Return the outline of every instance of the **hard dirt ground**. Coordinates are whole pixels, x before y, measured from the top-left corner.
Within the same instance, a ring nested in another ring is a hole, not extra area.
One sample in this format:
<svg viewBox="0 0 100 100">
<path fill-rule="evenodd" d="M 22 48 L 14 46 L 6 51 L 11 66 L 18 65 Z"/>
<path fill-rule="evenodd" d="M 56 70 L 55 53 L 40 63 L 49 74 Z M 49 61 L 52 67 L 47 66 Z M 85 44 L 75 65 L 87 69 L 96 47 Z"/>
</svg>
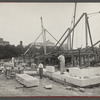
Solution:
<svg viewBox="0 0 100 100">
<path fill-rule="evenodd" d="M 0 96 L 8 97 L 9 96 L 100 96 L 100 85 L 96 87 L 88 88 L 84 88 L 84 92 L 82 92 L 78 89 L 80 88 L 72 87 L 72 90 L 69 90 L 65 88 L 69 85 L 67 85 L 65 86 L 59 83 L 55 82 L 54 81 L 47 78 L 44 78 L 40 80 L 40 82 L 39 86 L 35 87 L 33 87 L 27 88 L 22 85 L 18 82 L 17 83 L 16 79 L 7 79 L 2 73 L 0 76 Z M 44 88 L 44 84 L 48 84 L 46 85 L 52 84 L 52 89 L 48 89 Z M 34 76 L 38 78 L 40 77 L 38 76 Z"/>
</svg>

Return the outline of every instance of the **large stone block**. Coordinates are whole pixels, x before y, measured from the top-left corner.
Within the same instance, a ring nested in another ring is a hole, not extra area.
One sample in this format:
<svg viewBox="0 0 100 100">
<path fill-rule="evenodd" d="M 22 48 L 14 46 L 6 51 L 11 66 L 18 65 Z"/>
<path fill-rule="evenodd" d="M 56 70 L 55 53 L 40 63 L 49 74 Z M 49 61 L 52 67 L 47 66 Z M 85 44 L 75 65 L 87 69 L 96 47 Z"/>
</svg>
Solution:
<svg viewBox="0 0 100 100">
<path fill-rule="evenodd" d="M 55 67 L 53 66 L 46 66 L 46 71 L 49 72 L 53 72 L 51 73 L 55 72 Z"/>
<path fill-rule="evenodd" d="M 51 78 L 56 81 L 63 83 L 63 82 L 67 82 L 77 86 L 84 87 L 91 85 L 94 85 L 100 83 L 100 74 L 99 76 L 100 71 L 99 73 L 100 68 L 99 67 L 97 68 L 92 68 L 88 67 L 90 68 L 82 68 L 84 69 L 76 68 L 69 68 L 69 71 L 64 74 L 61 75 L 59 71 L 57 72 L 51 72 L 53 71 L 49 72 L 45 69 L 45 75 L 49 77 L 50 78 Z"/>
<path fill-rule="evenodd" d="M 98 68 L 89 67 L 88 69 L 88 73 L 89 75 L 87 76 L 95 76 L 97 72 Z"/>
<path fill-rule="evenodd" d="M 100 75 L 100 67 L 98 67 L 96 71 L 97 72 L 96 75 Z"/>
<path fill-rule="evenodd" d="M 68 76 L 64 75 L 63 76 L 64 82 L 67 82 L 77 86 L 82 86 L 82 80 L 77 77 L 73 77 L 69 75 L 70 76 L 66 75 Z"/>
<path fill-rule="evenodd" d="M 68 76 L 70 75 L 68 74 L 70 73 L 66 72 L 63 74 L 62 74 L 58 71 L 54 73 L 52 73 L 52 77 L 55 79 L 59 79 L 60 80 L 65 81 L 65 78 L 63 77 Z"/>
<path fill-rule="evenodd" d="M 52 72 L 48 72 L 47 70 L 46 75 L 47 76 L 52 79 L 53 79 L 52 73 L 53 74 Z"/>
<path fill-rule="evenodd" d="M 19 82 L 27 87 L 38 86 L 39 84 L 39 79 L 36 78 L 26 74 L 16 74 L 16 80 L 19 81 Z"/>
<path fill-rule="evenodd" d="M 88 69 L 86 68 L 81 69 L 79 68 L 69 68 L 69 72 L 70 76 L 75 77 L 80 77 L 78 78 L 86 77 L 90 74 L 88 74 Z"/>
<path fill-rule="evenodd" d="M 100 83 L 100 76 L 92 76 L 86 79 L 82 79 L 82 84 L 83 88 L 85 86 L 95 85 Z"/>
<path fill-rule="evenodd" d="M 35 71 L 24 71 L 24 74 L 33 75 L 37 75 L 37 72 Z"/>
<path fill-rule="evenodd" d="M 11 62 L 7 62 L 3 64 L 5 65 L 3 66 L 8 67 L 13 67 L 13 64 Z"/>
<path fill-rule="evenodd" d="M 85 78 L 81 78 L 81 79 L 78 77 L 73 77 L 66 75 L 68 76 L 64 75 L 63 74 L 63 79 L 67 82 L 77 86 L 84 87 L 91 85 L 99 84 L 100 82 L 100 76 L 93 76 Z"/>
<path fill-rule="evenodd" d="M 70 76 L 75 77 L 83 78 L 86 77 L 96 76 L 100 75 L 100 67 L 89 67 L 87 68 L 82 68 L 84 69 L 76 68 L 69 68 L 69 72 Z"/>
<path fill-rule="evenodd" d="M 61 79 L 62 76 L 59 71 L 52 74 L 52 76 L 53 78 L 61 80 L 62 78 Z"/>
</svg>

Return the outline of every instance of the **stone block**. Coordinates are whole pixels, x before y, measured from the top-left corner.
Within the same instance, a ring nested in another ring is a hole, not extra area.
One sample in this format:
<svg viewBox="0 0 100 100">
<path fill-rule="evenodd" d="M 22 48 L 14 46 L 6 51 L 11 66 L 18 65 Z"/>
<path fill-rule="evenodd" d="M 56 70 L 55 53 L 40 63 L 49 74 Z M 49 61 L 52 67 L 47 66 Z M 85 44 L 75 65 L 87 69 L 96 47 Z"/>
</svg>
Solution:
<svg viewBox="0 0 100 100">
<path fill-rule="evenodd" d="M 85 77 L 96 76 L 100 75 L 100 67 L 89 67 L 87 68 L 82 68 L 84 69 L 76 68 L 69 68 L 69 72 L 70 76 L 75 77 L 84 78 Z"/>
<path fill-rule="evenodd" d="M 73 85 L 82 86 L 82 80 L 76 77 L 67 76 L 66 78 L 66 82 L 73 84 Z"/>
<path fill-rule="evenodd" d="M 96 76 L 94 75 L 98 74 L 98 67 L 90 67 L 89 66 L 88 71 L 89 76 Z"/>
<path fill-rule="evenodd" d="M 82 68 L 84 69 L 76 68 L 69 68 L 69 72 L 64 72 L 66 73 L 61 75 L 59 71 L 57 72 L 53 72 L 53 73 L 46 71 L 48 72 L 46 72 L 48 77 L 52 77 L 54 81 L 56 81 L 61 83 L 65 82 L 63 83 L 67 83 L 67 82 L 74 85 L 81 87 L 85 87 L 91 85 L 99 84 L 100 82 L 100 75 L 96 75 L 100 73 L 99 69 L 100 71 L 100 68 L 98 67 L 94 68 L 88 67 L 90 68 Z"/>
<path fill-rule="evenodd" d="M 60 80 L 63 79 L 61 77 L 63 76 L 59 73 L 61 72 L 56 72 L 52 74 L 52 77 Z"/>
<path fill-rule="evenodd" d="M 89 76 L 88 69 L 89 68 L 82 68 L 84 69 L 76 68 L 69 68 L 69 72 L 70 76 L 75 77 L 79 77 L 80 78 Z"/>
<path fill-rule="evenodd" d="M 27 74 L 16 74 L 16 80 L 27 87 L 38 86 L 39 84 L 39 79 L 38 79 Z"/>
<path fill-rule="evenodd" d="M 100 67 L 97 67 L 96 71 L 96 75 L 100 75 Z"/>
<path fill-rule="evenodd" d="M 5 65 L 3 66 L 8 67 L 13 67 L 13 64 L 11 62 L 7 62 L 3 64 Z"/>
<path fill-rule="evenodd" d="M 100 82 L 100 76 L 91 76 L 91 77 L 87 79 L 83 79 L 82 82 L 82 86 L 86 86 L 99 84 Z"/>
<path fill-rule="evenodd" d="M 53 78 L 52 73 L 53 75 L 53 73 L 46 71 L 46 76 L 50 77 L 48 78 Z"/>
<path fill-rule="evenodd" d="M 46 66 L 46 71 L 49 72 L 53 72 L 51 73 L 55 72 L 55 67 L 53 66 Z"/>
<path fill-rule="evenodd" d="M 67 81 L 65 82 L 67 82 L 77 86 L 84 87 L 91 85 L 94 85 L 100 83 L 100 76 L 94 76 L 93 78 L 93 76 L 86 78 L 87 79 L 81 78 L 81 79 L 77 77 L 65 76 L 62 77 Z"/>
<path fill-rule="evenodd" d="M 33 75 L 37 75 L 37 72 L 35 71 L 24 71 L 24 74 Z"/>
</svg>

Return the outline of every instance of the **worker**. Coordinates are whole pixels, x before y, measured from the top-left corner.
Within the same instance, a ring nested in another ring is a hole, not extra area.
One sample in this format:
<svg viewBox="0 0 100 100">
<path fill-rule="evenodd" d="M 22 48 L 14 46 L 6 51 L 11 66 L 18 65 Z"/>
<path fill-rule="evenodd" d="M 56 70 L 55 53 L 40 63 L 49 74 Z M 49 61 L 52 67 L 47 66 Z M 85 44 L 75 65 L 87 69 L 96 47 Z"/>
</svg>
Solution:
<svg viewBox="0 0 100 100">
<path fill-rule="evenodd" d="M 38 66 L 39 70 L 39 75 L 41 80 L 43 77 L 43 65 L 41 61 Z"/>
<path fill-rule="evenodd" d="M 35 63 L 31 63 L 31 69 L 35 71 L 37 70 L 37 65 Z"/>
<path fill-rule="evenodd" d="M 63 54 L 60 54 L 58 58 L 60 62 L 60 73 L 63 74 L 64 74 L 65 70 L 65 58 Z"/>
</svg>

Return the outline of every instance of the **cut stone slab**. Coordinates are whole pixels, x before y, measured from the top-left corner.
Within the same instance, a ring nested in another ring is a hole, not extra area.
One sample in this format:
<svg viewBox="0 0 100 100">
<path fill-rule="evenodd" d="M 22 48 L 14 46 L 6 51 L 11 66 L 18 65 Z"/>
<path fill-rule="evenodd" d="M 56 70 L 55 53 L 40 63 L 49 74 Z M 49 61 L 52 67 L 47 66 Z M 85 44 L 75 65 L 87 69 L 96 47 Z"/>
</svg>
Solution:
<svg viewBox="0 0 100 100">
<path fill-rule="evenodd" d="M 69 68 L 69 72 L 70 76 L 74 77 L 78 77 L 81 78 L 95 76 L 100 75 L 100 67 L 89 67 L 87 68 L 82 68 L 84 69 L 76 68 Z"/>
<path fill-rule="evenodd" d="M 33 75 L 37 75 L 37 71 L 24 71 L 24 74 Z"/>
<path fill-rule="evenodd" d="M 83 77 L 79 78 L 81 77 L 75 77 L 69 76 L 71 75 L 67 72 L 64 73 L 66 74 L 61 75 L 60 72 L 56 72 L 52 74 L 53 80 L 61 83 L 67 83 L 67 82 L 74 85 L 81 87 L 85 87 L 90 85 L 94 85 L 100 83 L 100 76 L 96 76 L 86 77 L 85 78 Z"/>
<path fill-rule="evenodd" d="M 85 92 L 85 89 L 83 88 L 79 88 L 80 92 Z"/>
<path fill-rule="evenodd" d="M 81 78 L 81 79 L 77 77 L 68 76 L 64 76 L 63 74 L 63 77 L 66 81 L 67 82 L 80 87 L 85 87 L 91 85 L 95 85 L 100 83 L 100 76 L 94 76 L 93 78 L 93 76 L 86 78 Z"/>
<path fill-rule="evenodd" d="M 46 66 L 46 71 L 49 72 L 53 72 L 51 73 L 55 72 L 55 67 L 53 66 Z"/>
<path fill-rule="evenodd" d="M 88 69 L 86 68 L 81 69 L 79 68 L 69 68 L 69 72 L 70 76 L 75 77 L 80 77 L 80 78 L 84 77 L 89 76 Z"/>
<path fill-rule="evenodd" d="M 39 79 L 38 79 L 27 74 L 16 74 L 16 80 L 27 87 L 38 86 L 39 84 Z"/>
<path fill-rule="evenodd" d="M 69 72 L 63 72 L 65 73 L 61 75 L 59 71 L 57 72 L 49 72 L 45 70 L 45 75 L 48 77 L 53 79 L 53 80 L 58 82 L 61 83 L 65 84 L 68 83 L 72 84 L 76 86 L 82 87 L 86 87 L 91 85 L 95 85 L 100 83 L 100 73 L 99 75 L 100 71 L 99 72 L 100 68 L 100 67 L 92 68 L 88 67 L 90 68 L 82 68 L 84 69 L 76 68 L 69 68 Z"/>
<path fill-rule="evenodd" d="M 46 74 L 49 78 L 53 79 L 52 73 L 53 74 L 52 72 L 46 72 Z"/>
<path fill-rule="evenodd" d="M 69 73 L 68 72 L 64 72 L 64 74 L 62 74 L 58 71 L 59 72 L 52 73 L 52 77 L 60 80 L 65 81 L 64 75 L 65 76 L 69 76 Z"/>
<path fill-rule="evenodd" d="M 100 67 L 89 67 L 88 70 L 89 76 L 93 76 L 100 75 Z"/>
<path fill-rule="evenodd" d="M 65 74 L 60 75 L 62 74 L 58 71 L 54 73 L 52 73 L 53 80 L 64 85 L 66 84 L 66 80 L 67 79 L 63 78 L 63 76 L 67 76 L 70 75 L 66 72 L 63 73 Z"/>
<path fill-rule="evenodd" d="M 3 66 L 8 67 L 13 67 L 13 64 L 11 62 L 7 62 L 3 64 L 5 65 Z"/>
<path fill-rule="evenodd" d="M 45 88 L 48 89 L 52 89 L 52 85 L 51 84 L 49 85 L 45 85 Z"/>
<path fill-rule="evenodd" d="M 77 77 L 73 77 L 69 75 L 62 75 L 62 80 L 65 82 L 67 82 L 77 86 L 82 86 L 82 82 L 81 79 L 80 79 Z"/>
<path fill-rule="evenodd" d="M 57 79 L 62 80 L 62 76 L 59 71 L 57 72 L 56 72 L 52 74 L 52 77 Z"/>
</svg>

